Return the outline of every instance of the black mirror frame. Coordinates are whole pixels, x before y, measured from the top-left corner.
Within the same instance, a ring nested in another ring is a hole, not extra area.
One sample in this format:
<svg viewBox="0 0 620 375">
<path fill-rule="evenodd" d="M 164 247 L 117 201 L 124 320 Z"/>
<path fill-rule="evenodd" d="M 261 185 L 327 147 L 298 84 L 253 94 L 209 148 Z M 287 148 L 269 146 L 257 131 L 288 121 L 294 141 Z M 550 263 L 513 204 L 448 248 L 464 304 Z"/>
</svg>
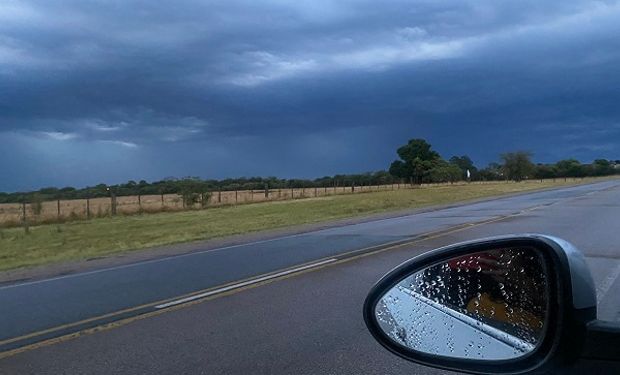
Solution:
<svg viewBox="0 0 620 375">
<path fill-rule="evenodd" d="M 566 249 L 569 244 L 549 236 L 525 234 L 521 235 L 496 237 L 453 245 L 428 252 L 407 261 L 388 273 L 375 284 L 366 298 L 363 309 L 364 320 L 373 337 L 387 349 L 397 355 L 411 361 L 424 365 L 437 368 L 479 374 L 512 374 L 542 372 L 552 369 L 556 371 L 572 364 L 579 358 L 586 336 L 587 324 L 596 319 L 596 300 L 594 294 L 594 305 L 588 302 L 586 308 L 576 308 L 573 290 L 575 282 L 571 276 L 571 265 L 576 262 L 571 259 L 574 248 Z M 548 271 L 549 309 L 547 316 L 547 327 L 542 341 L 531 353 L 515 359 L 489 361 L 470 359 L 458 359 L 418 352 L 394 342 L 381 329 L 374 313 L 376 305 L 386 291 L 408 276 L 422 269 L 447 259 L 501 247 L 522 247 L 540 248 Z M 587 301 L 592 300 L 593 288 L 586 284 L 577 294 L 585 292 Z M 572 270 L 579 273 L 584 270 Z M 587 277 L 592 281 L 588 272 Z"/>
</svg>

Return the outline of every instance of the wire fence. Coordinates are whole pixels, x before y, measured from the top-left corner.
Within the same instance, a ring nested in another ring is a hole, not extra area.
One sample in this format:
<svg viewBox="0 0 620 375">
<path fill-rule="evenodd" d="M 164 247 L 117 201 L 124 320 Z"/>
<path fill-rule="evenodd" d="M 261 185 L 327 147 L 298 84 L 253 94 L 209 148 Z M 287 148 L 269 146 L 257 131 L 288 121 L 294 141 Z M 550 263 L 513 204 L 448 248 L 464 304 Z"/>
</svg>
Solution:
<svg viewBox="0 0 620 375">
<path fill-rule="evenodd" d="M 138 214 L 199 209 L 222 206 L 297 199 L 315 198 L 333 195 L 350 194 L 407 189 L 417 189 L 427 187 L 466 184 L 482 184 L 515 183 L 508 181 L 478 181 L 472 182 L 421 184 L 422 185 L 403 184 L 334 186 L 272 189 L 224 191 L 212 191 L 206 194 L 198 195 L 198 200 L 189 205 L 180 194 L 141 195 L 127 196 L 115 196 L 86 199 L 58 200 L 24 203 L 6 203 L 0 204 L 0 226 L 5 227 L 25 226 L 43 224 L 58 223 L 119 215 L 134 215 Z M 535 180 L 541 182 L 545 180 Z"/>
</svg>

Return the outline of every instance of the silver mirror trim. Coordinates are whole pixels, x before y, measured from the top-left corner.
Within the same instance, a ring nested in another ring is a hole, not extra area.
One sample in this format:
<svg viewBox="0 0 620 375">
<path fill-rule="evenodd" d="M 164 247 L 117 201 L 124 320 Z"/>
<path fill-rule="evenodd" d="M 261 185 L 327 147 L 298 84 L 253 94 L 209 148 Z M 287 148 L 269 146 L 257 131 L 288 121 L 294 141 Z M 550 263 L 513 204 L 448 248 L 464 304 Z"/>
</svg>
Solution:
<svg viewBox="0 0 620 375">
<path fill-rule="evenodd" d="M 536 235 L 552 241 L 562 248 L 567 257 L 571 279 L 573 299 L 573 305 L 575 309 L 583 309 L 597 307 L 596 292 L 595 285 L 589 268 L 585 260 L 583 253 L 579 251 L 576 247 L 567 241 L 553 236 L 541 235 Z"/>
</svg>

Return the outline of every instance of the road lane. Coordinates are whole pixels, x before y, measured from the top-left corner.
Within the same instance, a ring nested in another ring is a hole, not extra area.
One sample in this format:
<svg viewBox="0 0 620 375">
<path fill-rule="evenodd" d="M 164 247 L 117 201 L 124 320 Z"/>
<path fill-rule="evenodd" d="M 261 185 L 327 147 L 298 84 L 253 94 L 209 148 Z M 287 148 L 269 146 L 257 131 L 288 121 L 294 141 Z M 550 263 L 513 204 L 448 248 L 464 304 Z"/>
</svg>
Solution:
<svg viewBox="0 0 620 375">
<path fill-rule="evenodd" d="M 0 287 L 0 305 L 2 309 L 0 324 L 0 340 L 10 338 L 143 304 L 177 296 L 190 292 L 273 271 L 360 248 L 413 237 L 431 231 L 441 230 L 460 224 L 476 222 L 513 214 L 535 207 L 553 207 L 568 206 L 570 202 L 618 193 L 619 181 L 610 181 L 601 183 L 511 197 L 400 217 L 339 227 L 276 239 L 140 263 L 132 265 L 37 282 Z M 530 232 L 543 230 L 530 226 Z"/>
</svg>

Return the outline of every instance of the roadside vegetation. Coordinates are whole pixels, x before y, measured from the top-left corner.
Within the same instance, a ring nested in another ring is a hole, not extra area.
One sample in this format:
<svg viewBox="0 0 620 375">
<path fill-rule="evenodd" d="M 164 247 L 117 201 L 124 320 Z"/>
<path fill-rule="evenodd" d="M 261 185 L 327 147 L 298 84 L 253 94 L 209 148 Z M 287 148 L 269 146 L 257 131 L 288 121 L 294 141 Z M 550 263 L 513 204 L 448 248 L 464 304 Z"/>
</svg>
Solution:
<svg viewBox="0 0 620 375">
<path fill-rule="evenodd" d="M 274 202 L 218 207 L 208 209 L 143 215 L 96 218 L 91 220 L 35 226 L 26 231 L 21 228 L 0 229 L 0 271 L 23 267 L 41 265 L 56 262 L 94 258 L 127 251 L 157 246 L 226 236 L 353 217 L 376 213 L 446 204 L 519 192 L 591 182 L 597 179 L 583 179 L 532 180 L 520 182 L 497 182 L 481 184 L 471 183 L 460 183 L 452 185 L 424 187 L 391 191 L 373 192 Z"/>
<path fill-rule="evenodd" d="M 532 162 L 532 153 L 523 151 L 509 152 L 499 156 L 501 162 L 493 162 L 484 168 L 478 168 L 468 155 L 453 156 L 448 159 L 442 158 L 425 139 L 412 139 L 397 149 L 399 159 L 393 162 L 387 170 L 355 174 L 340 174 L 312 179 L 285 179 L 274 177 L 251 177 L 231 178 L 219 180 L 194 177 L 175 178 L 169 177 L 159 181 L 149 182 L 142 180 L 113 185 L 101 184 L 82 188 L 66 187 L 62 188 L 48 187 L 35 191 L 6 193 L 0 191 L 0 203 L 26 203 L 36 206 L 45 201 L 130 196 L 176 194 L 180 196 L 184 204 L 191 205 L 205 201 L 204 197 L 220 191 L 231 191 L 273 189 L 287 189 L 384 185 L 399 183 L 419 184 L 424 183 L 439 183 L 465 181 L 497 181 L 512 180 L 596 177 L 620 174 L 620 160 L 597 159 L 590 163 L 583 163 L 574 159 L 568 159 L 549 164 Z"/>
</svg>

